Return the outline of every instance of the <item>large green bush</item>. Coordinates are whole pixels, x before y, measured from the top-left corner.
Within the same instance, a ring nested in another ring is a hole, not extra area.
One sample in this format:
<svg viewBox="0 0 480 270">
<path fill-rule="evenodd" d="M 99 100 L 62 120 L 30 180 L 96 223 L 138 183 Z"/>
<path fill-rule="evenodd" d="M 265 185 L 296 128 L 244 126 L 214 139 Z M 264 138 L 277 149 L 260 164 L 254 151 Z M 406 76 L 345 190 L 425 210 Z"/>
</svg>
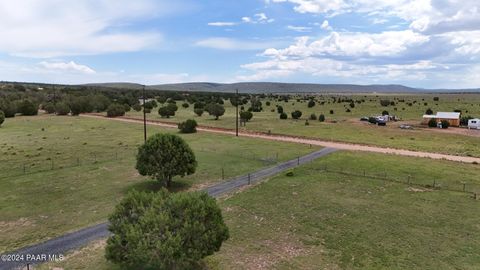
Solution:
<svg viewBox="0 0 480 270">
<path fill-rule="evenodd" d="M 291 113 L 292 118 L 294 119 L 298 119 L 302 116 L 302 112 L 298 110 L 295 110 L 295 111 Z"/>
<path fill-rule="evenodd" d="M 106 252 L 106 258 L 126 269 L 146 270 L 161 269 L 200 269 L 198 262 L 202 259 L 220 250 L 222 243 L 229 238 L 228 228 L 224 222 L 221 211 L 214 198 L 200 192 L 190 193 L 185 192 L 179 193 L 171 193 L 163 189 L 156 193 L 132 191 L 117 205 L 114 212 L 109 218 L 110 223 L 109 229 L 112 234 L 107 241 Z"/>
<path fill-rule="evenodd" d="M 29 116 L 37 115 L 38 113 L 38 107 L 36 104 L 29 100 L 24 100 L 20 102 L 17 108 L 18 108 L 18 112 L 22 114 L 22 115 Z"/>
<path fill-rule="evenodd" d="M 437 120 L 435 118 L 431 118 L 428 122 L 428 126 L 433 128 L 436 127 L 437 127 Z"/>
<path fill-rule="evenodd" d="M 185 121 L 178 124 L 178 129 L 179 129 L 181 133 L 195 133 L 196 131 L 197 123 L 195 120 L 189 119 Z"/>
<path fill-rule="evenodd" d="M 118 104 L 114 103 L 115 104 L 111 104 L 107 109 L 107 117 L 113 117 L 124 116 L 125 114 L 125 108 L 122 104 Z"/>
<path fill-rule="evenodd" d="M 0 110 L 0 126 L 4 123 L 5 119 L 5 115 L 3 111 Z"/>
<path fill-rule="evenodd" d="M 55 111 L 57 115 L 68 115 L 70 112 L 70 108 L 67 104 L 63 102 L 58 102 L 55 107 Z"/>
</svg>

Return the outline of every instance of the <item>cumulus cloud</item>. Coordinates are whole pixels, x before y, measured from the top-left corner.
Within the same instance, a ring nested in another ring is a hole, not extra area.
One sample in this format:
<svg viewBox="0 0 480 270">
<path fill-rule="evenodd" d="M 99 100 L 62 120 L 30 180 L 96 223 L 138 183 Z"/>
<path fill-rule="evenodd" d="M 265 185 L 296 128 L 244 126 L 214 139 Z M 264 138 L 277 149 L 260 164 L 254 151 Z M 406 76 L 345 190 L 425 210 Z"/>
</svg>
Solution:
<svg viewBox="0 0 480 270">
<path fill-rule="evenodd" d="M 309 32 L 311 31 L 311 27 L 299 26 L 295 26 L 289 25 L 288 24 L 287 29 L 298 32 Z"/>
<path fill-rule="evenodd" d="M 265 42 L 254 40 L 242 40 L 230 38 L 218 37 L 209 38 L 198 41 L 195 44 L 196 46 L 224 50 L 260 50 L 265 49 L 272 46 L 275 43 L 269 42 Z"/>
<path fill-rule="evenodd" d="M 210 26 L 215 26 L 219 27 L 230 26 L 234 26 L 238 24 L 234 22 L 211 22 L 207 24 Z"/>
<path fill-rule="evenodd" d="M 174 8 L 165 1 L 143 0 L 136 1 L 120 0 L 77 1 L 35 0 L 20 0 L 16 1 L 0 1 L 0 8 L 2 15 L 0 19 L 0 35 L 2 39 L 0 46 L 0 51 L 12 55 L 44 58 L 71 55 L 78 55 L 136 51 L 147 48 L 159 43 L 162 35 L 153 31 L 140 31 L 126 30 L 121 26 L 131 22 L 161 15 Z"/>
</svg>

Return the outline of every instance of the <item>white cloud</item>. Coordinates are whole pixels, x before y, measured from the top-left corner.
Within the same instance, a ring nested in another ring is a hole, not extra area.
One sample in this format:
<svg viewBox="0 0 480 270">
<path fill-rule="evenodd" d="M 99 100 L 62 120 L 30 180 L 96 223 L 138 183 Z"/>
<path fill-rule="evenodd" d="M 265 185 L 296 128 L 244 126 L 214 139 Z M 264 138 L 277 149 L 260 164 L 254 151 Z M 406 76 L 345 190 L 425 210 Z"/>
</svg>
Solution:
<svg viewBox="0 0 480 270">
<path fill-rule="evenodd" d="M 233 22 L 211 22 L 207 24 L 210 26 L 215 26 L 219 27 L 230 26 L 234 26 L 238 24 L 239 23 Z"/>
<path fill-rule="evenodd" d="M 320 24 L 321 29 L 330 31 L 331 29 L 332 31 L 332 27 L 330 26 L 328 21 L 326 20 L 325 19 L 321 25 Z"/>
<path fill-rule="evenodd" d="M 252 17 L 246 16 L 241 18 L 242 22 L 246 23 L 250 23 L 257 24 L 257 23 L 262 24 L 275 22 L 273 18 L 269 18 L 265 13 L 257 13 Z"/>
<path fill-rule="evenodd" d="M 93 69 L 85 65 L 78 64 L 73 61 L 67 62 L 49 62 L 43 61 L 39 63 L 39 65 L 47 70 L 55 71 L 68 72 L 79 73 L 88 74 L 92 74 L 97 73 Z"/>
<path fill-rule="evenodd" d="M 265 49 L 272 46 L 272 42 L 253 41 L 247 40 L 241 40 L 229 38 L 217 37 L 209 38 L 199 41 L 195 43 L 196 46 L 216 49 L 225 50 L 260 50 Z"/>
<path fill-rule="evenodd" d="M 311 27 L 297 26 L 288 25 L 287 28 L 287 29 L 292 30 L 298 32 L 309 32 L 311 31 Z"/>
<path fill-rule="evenodd" d="M 0 43 L 0 51 L 12 55 L 44 58 L 71 55 L 99 54 L 106 53 L 137 51 L 158 44 L 162 36 L 158 32 L 126 30 L 123 26 L 135 21 L 162 15 L 171 11 L 174 7 L 165 1 L 143 0 L 136 1 L 120 0 L 97 0 L 73 1 L 39 0 L 20 0 L 16 1 L 0 1 L 0 8 L 0 35 L 3 39 Z"/>
</svg>

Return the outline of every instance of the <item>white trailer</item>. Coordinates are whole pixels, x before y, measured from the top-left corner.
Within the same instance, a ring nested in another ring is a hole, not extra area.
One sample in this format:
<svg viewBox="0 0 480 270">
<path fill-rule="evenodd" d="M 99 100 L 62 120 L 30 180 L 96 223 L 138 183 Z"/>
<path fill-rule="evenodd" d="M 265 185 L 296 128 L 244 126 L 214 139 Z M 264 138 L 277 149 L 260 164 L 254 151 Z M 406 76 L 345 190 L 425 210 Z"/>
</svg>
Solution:
<svg viewBox="0 0 480 270">
<path fill-rule="evenodd" d="M 480 131 L 480 119 L 478 118 L 474 118 L 476 119 L 470 119 L 468 122 L 468 128 L 471 129 L 479 129 Z"/>
</svg>

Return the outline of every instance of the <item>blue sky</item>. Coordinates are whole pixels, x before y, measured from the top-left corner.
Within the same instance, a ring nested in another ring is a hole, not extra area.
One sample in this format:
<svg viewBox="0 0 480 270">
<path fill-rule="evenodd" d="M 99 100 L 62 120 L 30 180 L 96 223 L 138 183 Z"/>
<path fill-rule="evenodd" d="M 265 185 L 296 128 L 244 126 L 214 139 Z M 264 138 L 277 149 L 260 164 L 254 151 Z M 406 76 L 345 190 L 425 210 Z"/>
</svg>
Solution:
<svg viewBox="0 0 480 270">
<path fill-rule="evenodd" d="M 428 88 L 461 88 L 480 87 L 480 5 L 477 0 L 392 0 L 388 1 L 374 0 L 207 0 L 203 1 L 181 0 L 172 1 L 154 0 L 86 0 L 70 1 L 48 0 L 1 1 L 0 34 L 0 80 L 29 81 L 52 83 L 80 83 L 124 81 L 151 84 L 199 81 L 222 82 L 263 81 L 365 84 L 399 84 Z"/>
</svg>

